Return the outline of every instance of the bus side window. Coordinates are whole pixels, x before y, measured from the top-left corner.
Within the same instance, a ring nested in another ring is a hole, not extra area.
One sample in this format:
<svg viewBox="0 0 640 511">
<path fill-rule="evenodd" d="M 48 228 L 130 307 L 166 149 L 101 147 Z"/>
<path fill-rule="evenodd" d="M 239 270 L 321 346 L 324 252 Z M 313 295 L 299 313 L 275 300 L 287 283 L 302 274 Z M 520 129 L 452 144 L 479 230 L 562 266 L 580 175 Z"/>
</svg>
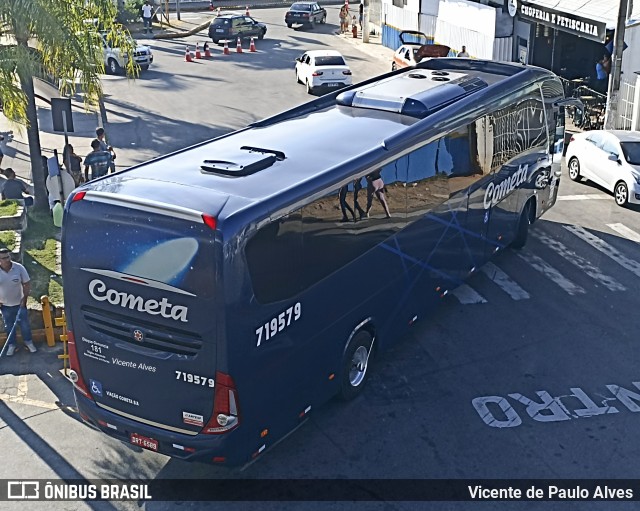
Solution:
<svg viewBox="0 0 640 511">
<path fill-rule="evenodd" d="M 301 212 L 297 211 L 274 221 L 260 228 L 256 234 L 247 241 L 245 253 L 254 293 L 260 303 L 269 303 L 290 298 L 294 296 L 301 290 L 303 281 L 301 259 L 302 250 L 301 227 Z"/>
</svg>

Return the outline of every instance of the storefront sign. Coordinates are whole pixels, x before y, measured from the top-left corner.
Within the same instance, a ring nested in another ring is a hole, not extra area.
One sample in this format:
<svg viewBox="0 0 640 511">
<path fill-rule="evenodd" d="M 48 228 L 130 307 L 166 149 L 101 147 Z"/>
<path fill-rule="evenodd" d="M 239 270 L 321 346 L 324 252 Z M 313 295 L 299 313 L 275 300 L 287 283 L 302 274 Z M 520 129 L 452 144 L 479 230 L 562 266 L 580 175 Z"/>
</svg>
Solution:
<svg viewBox="0 0 640 511">
<path fill-rule="evenodd" d="M 606 23 L 582 17 L 573 12 L 563 12 L 552 9 L 528 2 L 520 1 L 518 7 L 518 15 L 522 20 L 540 23 L 572 34 L 600 42 L 604 41 L 606 33 Z"/>
</svg>

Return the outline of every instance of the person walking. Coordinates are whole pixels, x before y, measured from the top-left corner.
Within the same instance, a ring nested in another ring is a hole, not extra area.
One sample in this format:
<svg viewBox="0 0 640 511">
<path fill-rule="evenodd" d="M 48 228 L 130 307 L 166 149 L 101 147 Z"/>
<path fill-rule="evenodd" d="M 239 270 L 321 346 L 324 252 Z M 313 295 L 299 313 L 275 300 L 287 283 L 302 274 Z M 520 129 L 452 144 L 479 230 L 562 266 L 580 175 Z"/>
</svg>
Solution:
<svg viewBox="0 0 640 511">
<path fill-rule="evenodd" d="M 144 4 L 143 4 L 141 8 L 143 23 L 144 31 L 146 34 L 148 30 L 149 33 L 153 33 L 152 26 L 153 8 L 150 4 L 149 0 L 146 0 Z"/>
<path fill-rule="evenodd" d="M 26 307 L 27 299 L 31 289 L 30 278 L 24 266 L 19 263 L 12 261 L 9 249 L 0 247 L 0 310 L 2 314 L 5 330 L 8 336 L 5 356 L 12 356 L 16 349 L 17 326 L 20 328 L 24 344 L 31 353 L 38 351 L 32 341 L 32 335 L 28 317 L 28 312 Z"/>
<path fill-rule="evenodd" d="M 367 184 L 367 196 L 366 215 L 368 218 L 370 210 L 371 210 L 374 194 L 384 209 L 386 218 L 390 218 L 391 217 L 389 208 L 386 199 L 384 191 L 384 183 L 381 174 L 381 170 L 376 170 L 366 176 Z"/>
<path fill-rule="evenodd" d="M 81 169 L 82 158 L 75 153 L 72 144 L 67 144 L 63 151 L 63 162 L 68 172 L 70 173 L 74 180 L 75 186 L 79 186 L 83 182 L 82 167 Z"/>
<path fill-rule="evenodd" d="M 91 180 L 106 175 L 111 161 L 111 155 L 109 152 L 101 150 L 99 139 L 94 139 L 91 144 L 93 151 L 86 156 L 84 163 L 85 164 L 84 175 L 85 181 L 89 181 L 89 177 L 88 173 L 90 167 L 91 169 Z"/>
<path fill-rule="evenodd" d="M 359 6 L 359 20 L 360 30 L 362 30 L 363 26 L 363 22 L 364 4 L 364 0 L 361 0 Z"/>
<path fill-rule="evenodd" d="M 348 32 L 349 15 L 348 8 L 346 4 L 344 4 L 341 8 L 339 14 L 340 26 L 341 34 Z"/>
<path fill-rule="evenodd" d="M 109 167 L 111 173 L 115 173 L 115 164 L 116 154 L 114 148 L 106 143 L 106 133 L 103 127 L 99 127 L 95 129 L 96 133 L 96 139 L 100 143 L 100 147 L 101 151 L 106 151 L 110 153 L 111 158 L 110 162 Z"/>
</svg>

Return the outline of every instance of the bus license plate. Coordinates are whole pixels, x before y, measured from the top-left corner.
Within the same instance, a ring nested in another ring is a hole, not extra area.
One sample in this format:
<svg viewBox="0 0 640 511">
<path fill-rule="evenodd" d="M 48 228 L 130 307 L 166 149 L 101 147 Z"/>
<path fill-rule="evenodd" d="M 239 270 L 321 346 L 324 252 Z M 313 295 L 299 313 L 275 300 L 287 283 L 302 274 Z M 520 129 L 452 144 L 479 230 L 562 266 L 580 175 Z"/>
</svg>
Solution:
<svg viewBox="0 0 640 511">
<path fill-rule="evenodd" d="M 158 441 L 154 439 L 143 436 L 135 433 L 130 433 L 130 442 L 134 445 L 140 446 L 147 449 L 154 451 L 158 451 Z"/>
</svg>

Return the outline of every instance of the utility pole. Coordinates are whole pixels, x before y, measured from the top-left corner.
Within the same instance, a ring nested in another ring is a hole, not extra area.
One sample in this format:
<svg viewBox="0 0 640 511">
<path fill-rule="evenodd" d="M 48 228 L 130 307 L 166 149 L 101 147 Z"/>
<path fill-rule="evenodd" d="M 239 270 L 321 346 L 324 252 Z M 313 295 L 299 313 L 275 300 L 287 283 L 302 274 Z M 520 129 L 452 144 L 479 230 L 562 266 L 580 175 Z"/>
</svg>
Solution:
<svg viewBox="0 0 640 511">
<path fill-rule="evenodd" d="M 617 115 L 618 103 L 618 95 L 620 87 L 621 68 L 624 46 L 625 25 L 626 21 L 628 5 L 628 0 L 620 0 L 619 9 L 614 42 L 613 53 L 611 57 L 612 63 L 611 73 L 609 79 L 608 86 L 607 105 L 605 115 L 605 129 L 613 129 Z"/>
<path fill-rule="evenodd" d="M 362 36 L 364 44 L 369 42 L 369 18 L 370 0 L 361 0 L 363 3 L 363 11 L 362 32 Z"/>
</svg>

